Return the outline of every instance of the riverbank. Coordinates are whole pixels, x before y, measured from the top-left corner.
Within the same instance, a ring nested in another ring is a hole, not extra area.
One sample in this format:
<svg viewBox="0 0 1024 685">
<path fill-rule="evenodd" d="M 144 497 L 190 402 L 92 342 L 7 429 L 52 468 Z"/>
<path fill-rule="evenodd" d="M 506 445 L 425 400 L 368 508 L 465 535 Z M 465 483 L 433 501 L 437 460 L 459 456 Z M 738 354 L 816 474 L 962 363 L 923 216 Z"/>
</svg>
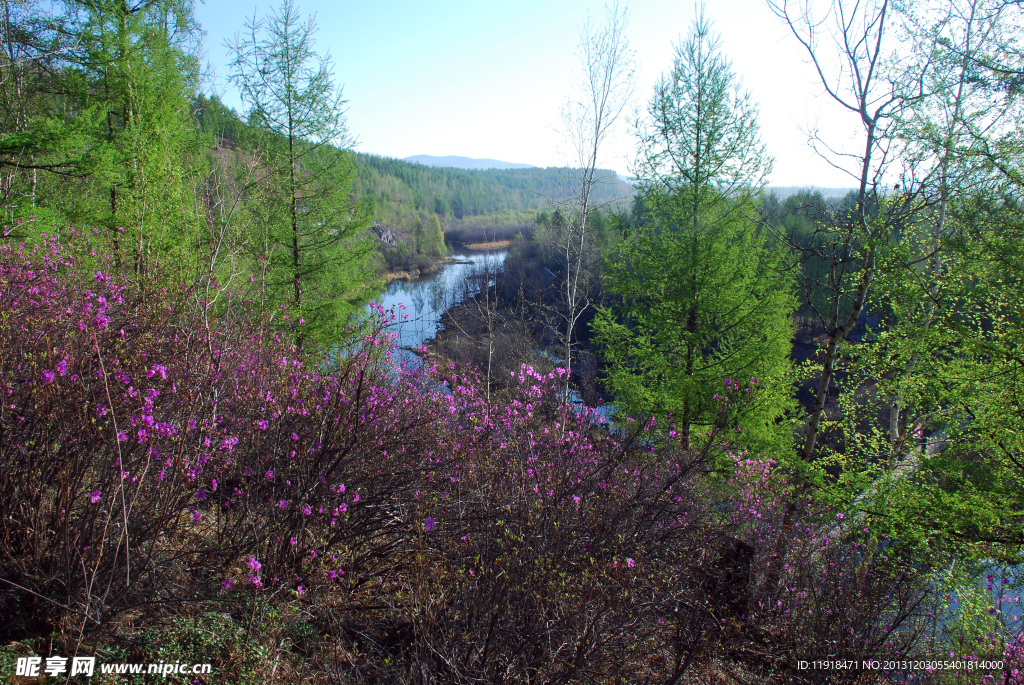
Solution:
<svg viewBox="0 0 1024 685">
<path fill-rule="evenodd" d="M 438 273 L 440 267 L 445 265 L 464 264 L 472 264 L 471 260 L 462 259 L 457 258 L 446 258 L 439 260 L 426 269 L 422 270 L 401 270 L 385 272 L 384 277 L 386 283 L 390 283 L 398 280 L 407 281 Z"/>
<path fill-rule="evenodd" d="M 462 245 L 465 249 L 476 250 L 488 250 L 505 249 L 511 246 L 513 241 L 511 240 L 494 240 L 494 241 L 470 243 Z"/>
<path fill-rule="evenodd" d="M 472 286 L 467 293 L 465 280 L 468 274 L 488 268 L 499 268 L 505 257 L 505 251 L 473 251 L 457 246 L 446 257 L 426 271 L 396 270 L 386 274 L 387 286 L 374 302 L 386 308 L 402 308 L 403 319 L 397 323 L 394 330 L 399 334 L 398 346 L 416 348 L 435 335 L 443 312 L 472 292 Z"/>
</svg>

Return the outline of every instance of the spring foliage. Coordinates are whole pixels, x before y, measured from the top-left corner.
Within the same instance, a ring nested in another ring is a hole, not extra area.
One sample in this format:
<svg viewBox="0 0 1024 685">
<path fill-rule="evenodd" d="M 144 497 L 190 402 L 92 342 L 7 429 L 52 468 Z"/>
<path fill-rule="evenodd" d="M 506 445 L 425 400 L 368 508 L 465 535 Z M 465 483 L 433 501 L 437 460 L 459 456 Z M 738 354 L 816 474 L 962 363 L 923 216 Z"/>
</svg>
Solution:
<svg viewBox="0 0 1024 685">
<path fill-rule="evenodd" d="M 8 614 L 20 617 L 5 628 L 7 637 L 24 640 L 38 631 L 42 615 L 99 635 L 128 615 L 204 604 L 287 616 L 293 606 L 327 627 L 329 638 L 302 638 L 329 666 L 381 678 L 410 667 L 446 680 L 549 677 L 606 679 L 639 672 L 664 679 L 697 667 L 693 655 L 760 644 L 741 667 L 766 678 L 788 678 L 792 655 L 823 655 L 838 647 L 865 656 L 885 647 L 904 654 L 926 645 L 930 587 L 874 533 L 836 521 L 835 510 L 818 507 L 783 560 L 743 551 L 773 535 L 785 476 L 770 460 L 716 450 L 690 451 L 674 427 L 651 424 L 617 436 L 591 411 L 563 403 L 561 373 L 521 368 L 507 397 L 489 403 L 480 380 L 459 370 L 393 362 L 392 314 L 377 309 L 378 324 L 356 331 L 342 357 L 305 354 L 261 324 L 196 316 L 193 293 L 163 288 L 160 278 L 124 273 L 94 247 L 103 241 L 98 234 L 0 250 L 0 341 L 7 350 L 0 368 L 4 525 L 1 578 L 20 587 L 0 594 Z M 754 387 L 723 389 L 712 429 L 718 445 L 729 445 Z M 761 583 L 770 564 L 786 563 L 785 587 Z M 222 655 L 218 673 L 251 665 Z M 705 466 L 720 457 L 732 466 L 716 477 Z M 731 583 L 750 574 L 750 594 Z M 894 632 L 893 626 L 910 622 L 922 630 Z M 370 646 L 352 636 L 376 635 Z M 278 630 L 265 614 L 263 630 Z M 174 619 L 177 632 L 192 619 Z"/>
<path fill-rule="evenodd" d="M 784 273 L 784 253 L 770 244 L 765 233 L 758 230 L 756 195 L 771 164 L 759 139 L 754 107 L 739 89 L 707 21 L 697 19 L 688 39 L 678 46 L 672 70 L 661 78 L 649 106 L 651 123 L 640 132 L 640 155 L 636 171 L 646 219 L 629 233 L 608 258 L 608 289 L 622 305 L 602 310 L 592 326 L 609 366 L 608 383 L 617 398 L 632 412 L 676 421 L 687 439 L 703 440 L 704 427 L 714 421 L 716 391 L 734 382 L 760 382 L 766 401 L 752 405 L 740 427 L 750 448 L 766 454 L 785 451 L 789 428 L 784 418 L 791 327 L 789 317 L 793 311 L 792 278 Z"/>
</svg>

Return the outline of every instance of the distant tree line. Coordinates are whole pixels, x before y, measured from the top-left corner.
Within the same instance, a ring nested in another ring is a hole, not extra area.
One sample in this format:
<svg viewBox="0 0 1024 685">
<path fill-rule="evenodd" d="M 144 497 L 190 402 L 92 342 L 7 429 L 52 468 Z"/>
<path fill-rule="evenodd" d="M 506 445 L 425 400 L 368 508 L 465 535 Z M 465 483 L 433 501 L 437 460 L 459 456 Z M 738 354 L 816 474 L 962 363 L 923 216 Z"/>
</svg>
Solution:
<svg viewBox="0 0 1024 685">
<path fill-rule="evenodd" d="M 880 77 L 881 52 L 849 49 L 846 68 L 868 75 L 868 89 L 832 93 L 840 105 L 866 113 L 855 188 L 841 198 L 806 190 L 780 199 L 764 187 L 772 163 L 758 134 L 756 107 L 743 92 L 709 25 L 699 18 L 649 101 L 647 116 L 638 128 L 637 192 L 628 210 L 592 217 L 593 237 L 580 256 L 589 278 L 584 301 L 595 311 L 583 317 L 573 381 L 585 397 L 588 384 L 597 379 L 621 419 L 669 427 L 696 448 L 704 447 L 724 393 L 736 383 L 757 384 L 757 398 L 736 416 L 740 442 L 796 475 L 783 512 L 782 531 L 800 525 L 812 501 L 826 499 L 849 509 L 843 515 L 886 530 L 892 544 L 934 572 L 956 559 L 1020 559 L 1022 507 L 1019 387 L 1020 283 L 1021 144 L 1016 80 L 1022 55 L 1011 39 L 1021 19 L 1017 7 L 976 2 L 942 8 L 942 22 L 930 26 L 910 9 L 894 10 L 883 2 L 856 10 L 866 22 L 860 29 L 877 44 L 893 37 L 893 21 L 915 23 L 904 71 Z M 534 232 L 516 237 L 496 289 L 522 321 L 533 322 L 536 337 L 553 353 L 568 270 L 564 244 L 578 218 L 561 212 L 538 216 Z M 776 9 L 800 37 L 818 30 L 810 15 L 792 15 L 782 3 Z M 784 555 L 788 537 L 780 532 L 765 554 Z"/>
<path fill-rule="evenodd" d="M 821 675 L 798 668 L 801 660 L 933 659 L 965 666 L 912 673 L 927 683 L 1019 682 L 1024 671 L 1024 305 L 1023 8 L 1002 0 L 833 0 L 823 16 L 815 3 L 768 2 L 805 51 L 833 104 L 860 122 L 855 142 L 816 141 L 851 171 L 853 192 L 833 201 L 811 192 L 775 199 L 764 187 L 773 163 L 752 101 L 701 13 L 679 44 L 636 123 L 635 193 L 620 205 L 617 179 L 596 169 L 607 104 L 624 105 L 630 71 L 625 8 L 611 4 L 606 27 L 581 30 L 582 95 L 565 109 L 582 159 L 579 177 L 558 170 L 440 171 L 353 153 L 331 61 L 314 51 L 315 24 L 286 0 L 232 40 L 231 76 L 246 108 L 240 116 L 199 92 L 198 30 L 189 0 L 0 1 L 0 615 L 0 670 L 87 652 L 116 661 L 214 662 L 222 680 L 300 682 L 805 682 Z M 452 240 L 511 239 L 503 271 L 490 264 L 466 281 L 461 304 L 422 364 L 397 355 L 394 325 L 404 313 L 365 307 L 382 289 L 382 269 L 429 269 Z M 838 682 L 908 681 L 911 674 L 832 669 L 823 677 Z M 613 406 L 597 409 L 597 387 Z"/>
<path fill-rule="evenodd" d="M 519 211 L 548 208 L 561 199 L 570 191 L 577 172 L 566 168 L 543 168 L 471 170 L 429 166 L 365 154 L 357 154 L 360 172 L 357 187 L 362 194 L 373 197 L 384 206 L 398 205 L 419 211 L 435 213 L 445 218 L 461 220 L 508 210 Z M 631 187 L 617 178 L 614 171 L 599 170 L 602 191 L 598 198 L 602 204 L 628 198 L 632 193 Z"/>
</svg>

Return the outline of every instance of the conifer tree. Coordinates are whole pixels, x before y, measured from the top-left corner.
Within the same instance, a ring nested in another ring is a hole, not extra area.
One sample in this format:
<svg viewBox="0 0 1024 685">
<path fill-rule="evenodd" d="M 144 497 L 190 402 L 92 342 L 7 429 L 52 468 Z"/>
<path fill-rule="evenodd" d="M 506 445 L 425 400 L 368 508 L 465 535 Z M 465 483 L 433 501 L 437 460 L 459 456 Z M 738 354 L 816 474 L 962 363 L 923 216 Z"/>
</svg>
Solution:
<svg viewBox="0 0 1024 685">
<path fill-rule="evenodd" d="M 34 209 L 54 231 L 67 223 L 114 228 L 116 254 L 128 264 L 162 260 L 169 254 L 181 256 L 193 253 L 197 222 L 193 172 L 198 159 L 199 146 L 190 107 L 198 82 L 198 26 L 193 17 L 191 0 L 162 0 L 134 3 L 123 0 L 67 0 L 61 4 L 28 8 L 28 17 L 21 12 L 5 13 L 5 52 L 16 57 L 1 76 L 4 106 L 4 135 L 0 135 L 0 154 L 13 153 L 1 166 L 29 171 L 27 193 L 6 184 L 5 197 L 25 196 Z"/>
<path fill-rule="evenodd" d="M 278 307 L 273 315 L 282 327 L 293 330 L 299 347 L 309 337 L 327 346 L 339 336 L 350 316 L 372 293 L 373 278 L 369 256 L 374 247 L 369 235 L 369 209 L 350 195 L 355 174 L 346 121 L 341 89 L 334 85 L 332 60 L 314 51 L 315 18 L 301 19 L 292 0 L 287 0 L 265 20 L 247 20 L 246 34 L 233 42 L 232 78 L 249 108 L 250 124 L 262 133 L 259 144 L 264 166 L 263 210 L 266 226 L 265 247 L 270 266 L 263 284 L 267 300 Z"/>
<path fill-rule="evenodd" d="M 431 251 L 434 256 L 443 257 L 446 253 L 444 237 L 440 221 L 436 214 L 432 214 L 428 220 L 427 237 L 430 243 Z"/>
<path fill-rule="evenodd" d="M 714 422 L 715 398 L 728 378 L 748 386 L 754 378 L 762 388 L 761 398 L 740 421 L 744 441 L 760 450 L 782 449 L 789 437 L 776 423 L 788 404 L 785 385 L 791 336 L 789 316 L 794 306 L 791 282 L 779 269 L 782 256 L 756 228 L 757 194 L 771 165 L 758 136 L 755 108 L 738 86 L 707 20 L 697 19 L 687 40 L 678 47 L 672 70 L 659 81 L 649 106 L 650 123 L 640 130 L 639 161 L 635 170 L 644 204 L 644 223 L 633 230 L 608 259 L 608 290 L 623 302 L 617 310 L 601 309 L 592 325 L 608 365 L 608 383 L 618 401 L 630 412 L 674 423 L 681 434 L 698 443 L 700 427 Z"/>
</svg>

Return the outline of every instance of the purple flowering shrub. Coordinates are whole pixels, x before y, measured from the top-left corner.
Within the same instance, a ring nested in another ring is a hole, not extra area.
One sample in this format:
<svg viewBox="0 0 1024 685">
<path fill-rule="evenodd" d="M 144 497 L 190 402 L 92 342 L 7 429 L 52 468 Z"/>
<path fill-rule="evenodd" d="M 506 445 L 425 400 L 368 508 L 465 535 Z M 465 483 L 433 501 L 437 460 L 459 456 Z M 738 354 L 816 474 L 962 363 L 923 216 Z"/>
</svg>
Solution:
<svg viewBox="0 0 1024 685">
<path fill-rule="evenodd" d="M 850 656 L 909 653 L 918 640 L 927 590 L 909 567 L 891 564 L 876 540 L 867 544 L 819 508 L 809 508 L 784 559 L 781 584 L 767 585 L 786 479 L 774 462 L 725 451 L 735 427 L 730 413 L 710 430 L 704 451 L 689 450 L 671 425 L 660 431 L 652 422 L 619 436 L 602 429 L 592 410 L 562 404 L 558 370 L 544 375 L 524 366 L 514 392 L 497 408 L 471 401 L 457 427 L 461 439 L 451 457 L 437 457 L 431 472 L 432 489 L 418 495 L 424 522 L 416 554 L 420 568 L 402 581 L 400 594 L 407 631 L 414 636 L 415 658 L 443 681 L 501 681 L 509 672 L 537 680 L 621 678 L 670 682 L 706 667 L 707 655 L 729 655 L 747 674 L 786 681 L 804 655 L 846 654 Z M 473 384 L 456 385 L 456 394 L 473 395 Z M 711 471 L 721 460 L 732 465 L 726 473 Z"/>
<path fill-rule="evenodd" d="M 679 650 L 693 647 L 688 620 L 677 613 L 689 601 L 698 602 L 702 580 L 693 570 L 711 561 L 715 533 L 706 527 L 698 492 L 707 455 L 689 454 L 664 442 L 657 459 L 633 437 L 616 437 L 600 427 L 594 411 L 561 403 L 562 369 L 545 375 L 525 366 L 516 379 L 519 385 L 499 408 L 475 402 L 459 420 L 459 459 L 437 458 L 432 473 L 434 487 L 419 500 L 437 528 L 422 531 L 416 553 L 421 569 L 405 581 L 402 597 L 413 606 L 411 631 L 418 636 L 417 653 L 442 680 L 497 682 L 511 672 L 540 680 L 613 677 L 628 674 L 637 664 L 654 659 L 650 672 L 669 672 L 686 660 Z M 461 384 L 455 394 L 475 392 Z"/>
<path fill-rule="evenodd" d="M 750 599 L 750 616 L 773 661 L 790 662 L 794 657 L 809 661 L 842 658 L 863 662 L 874 658 L 907 659 L 919 652 L 936 611 L 943 605 L 914 559 L 905 559 L 891 540 L 874 538 L 869 529 L 836 524 L 836 511 L 811 505 L 803 518 L 790 533 L 792 539 L 785 557 L 776 560 L 771 554 L 774 545 L 753 543 L 761 553 L 755 558 Z M 782 564 L 779 584 L 771 585 L 771 565 Z M 856 680 L 854 674 L 847 674 L 851 683 Z"/>
<path fill-rule="evenodd" d="M 383 318 L 362 333 L 349 354 L 340 360 L 300 360 L 290 345 L 257 326 L 233 324 L 207 330 L 187 306 L 191 292 L 168 290 L 159 280 L 116 276 L 101 257 L 99 270 L 84 272 L 80 258 L 53 240 L 33 248 L 0 246 L 0 342 L 4 350 L 0 372 L 0 457 L 4 511 L 0 565 L 8 585 L 1 601 L 21 616 L 62 608 L 87 624 L 100 625 L 124 610 L 158 601 L 190 600 L 233 585 L 300 584 L 296 578 L 344 568 L 352 579 L 376 556 L 399 561 L 406 528 L 391 505 L 424 476 L 417 460 L 436 447 L 430 429 L 454 398 L 424 385 L 424 375 L 411 370 L 397 378 L 389 376 Z M 259 566 L 243 562 L 250 554 Z"/>
<path fill-rule="evenodd" d="M 609 681 L 678 682 L 725 660 L 750 677 L 788 682 L 798 660 L 833 654 L 873 656 L 910 654 L 922 637 L 929 589 L 891 553 L 892 546 L 823 506 L 807 505 L 791 530 L 779 531 L 787 475 L 775 463 L 733 450 L 739 403 L 755 399 L 739 385 L 696 450 L 670 426 L 628 424 L 610 432 L 592 410 L 564 403 L 562 369 L 544 375 L 524 365 L 499 399 L 488 403 L 486 389 L 472 371 L 393 361 L 392 315 L 379 309 L 334 353 L 299 352 L 241 308 L 215 316 L 196 290 L 153 276 L 122 272 L 80 236 L 67 247 L 52 239 L 33 247 L 0 245 L 0 612 L 18 618 L 1 631 L 9 641 L 58 632 L 116 641 L 120 618 L 198 606 L 227 608 L 247 631 L 271 630 L 264 607 L 290 608 L 316 627 L 290 639 L 302 662 L 326 681 L 339 672 L 357 680 L 428 682 Z M 772 557 L 779 534 L 793 537 L 782 558 Z"/>
<path fill-rule="evenodd" d="M 1024 685 L 1024 630 L 1022 630 L 1008 643 L 1003 656 L 1006 660 L 1006 681 L 1007 685 Z"/>
</svg>

